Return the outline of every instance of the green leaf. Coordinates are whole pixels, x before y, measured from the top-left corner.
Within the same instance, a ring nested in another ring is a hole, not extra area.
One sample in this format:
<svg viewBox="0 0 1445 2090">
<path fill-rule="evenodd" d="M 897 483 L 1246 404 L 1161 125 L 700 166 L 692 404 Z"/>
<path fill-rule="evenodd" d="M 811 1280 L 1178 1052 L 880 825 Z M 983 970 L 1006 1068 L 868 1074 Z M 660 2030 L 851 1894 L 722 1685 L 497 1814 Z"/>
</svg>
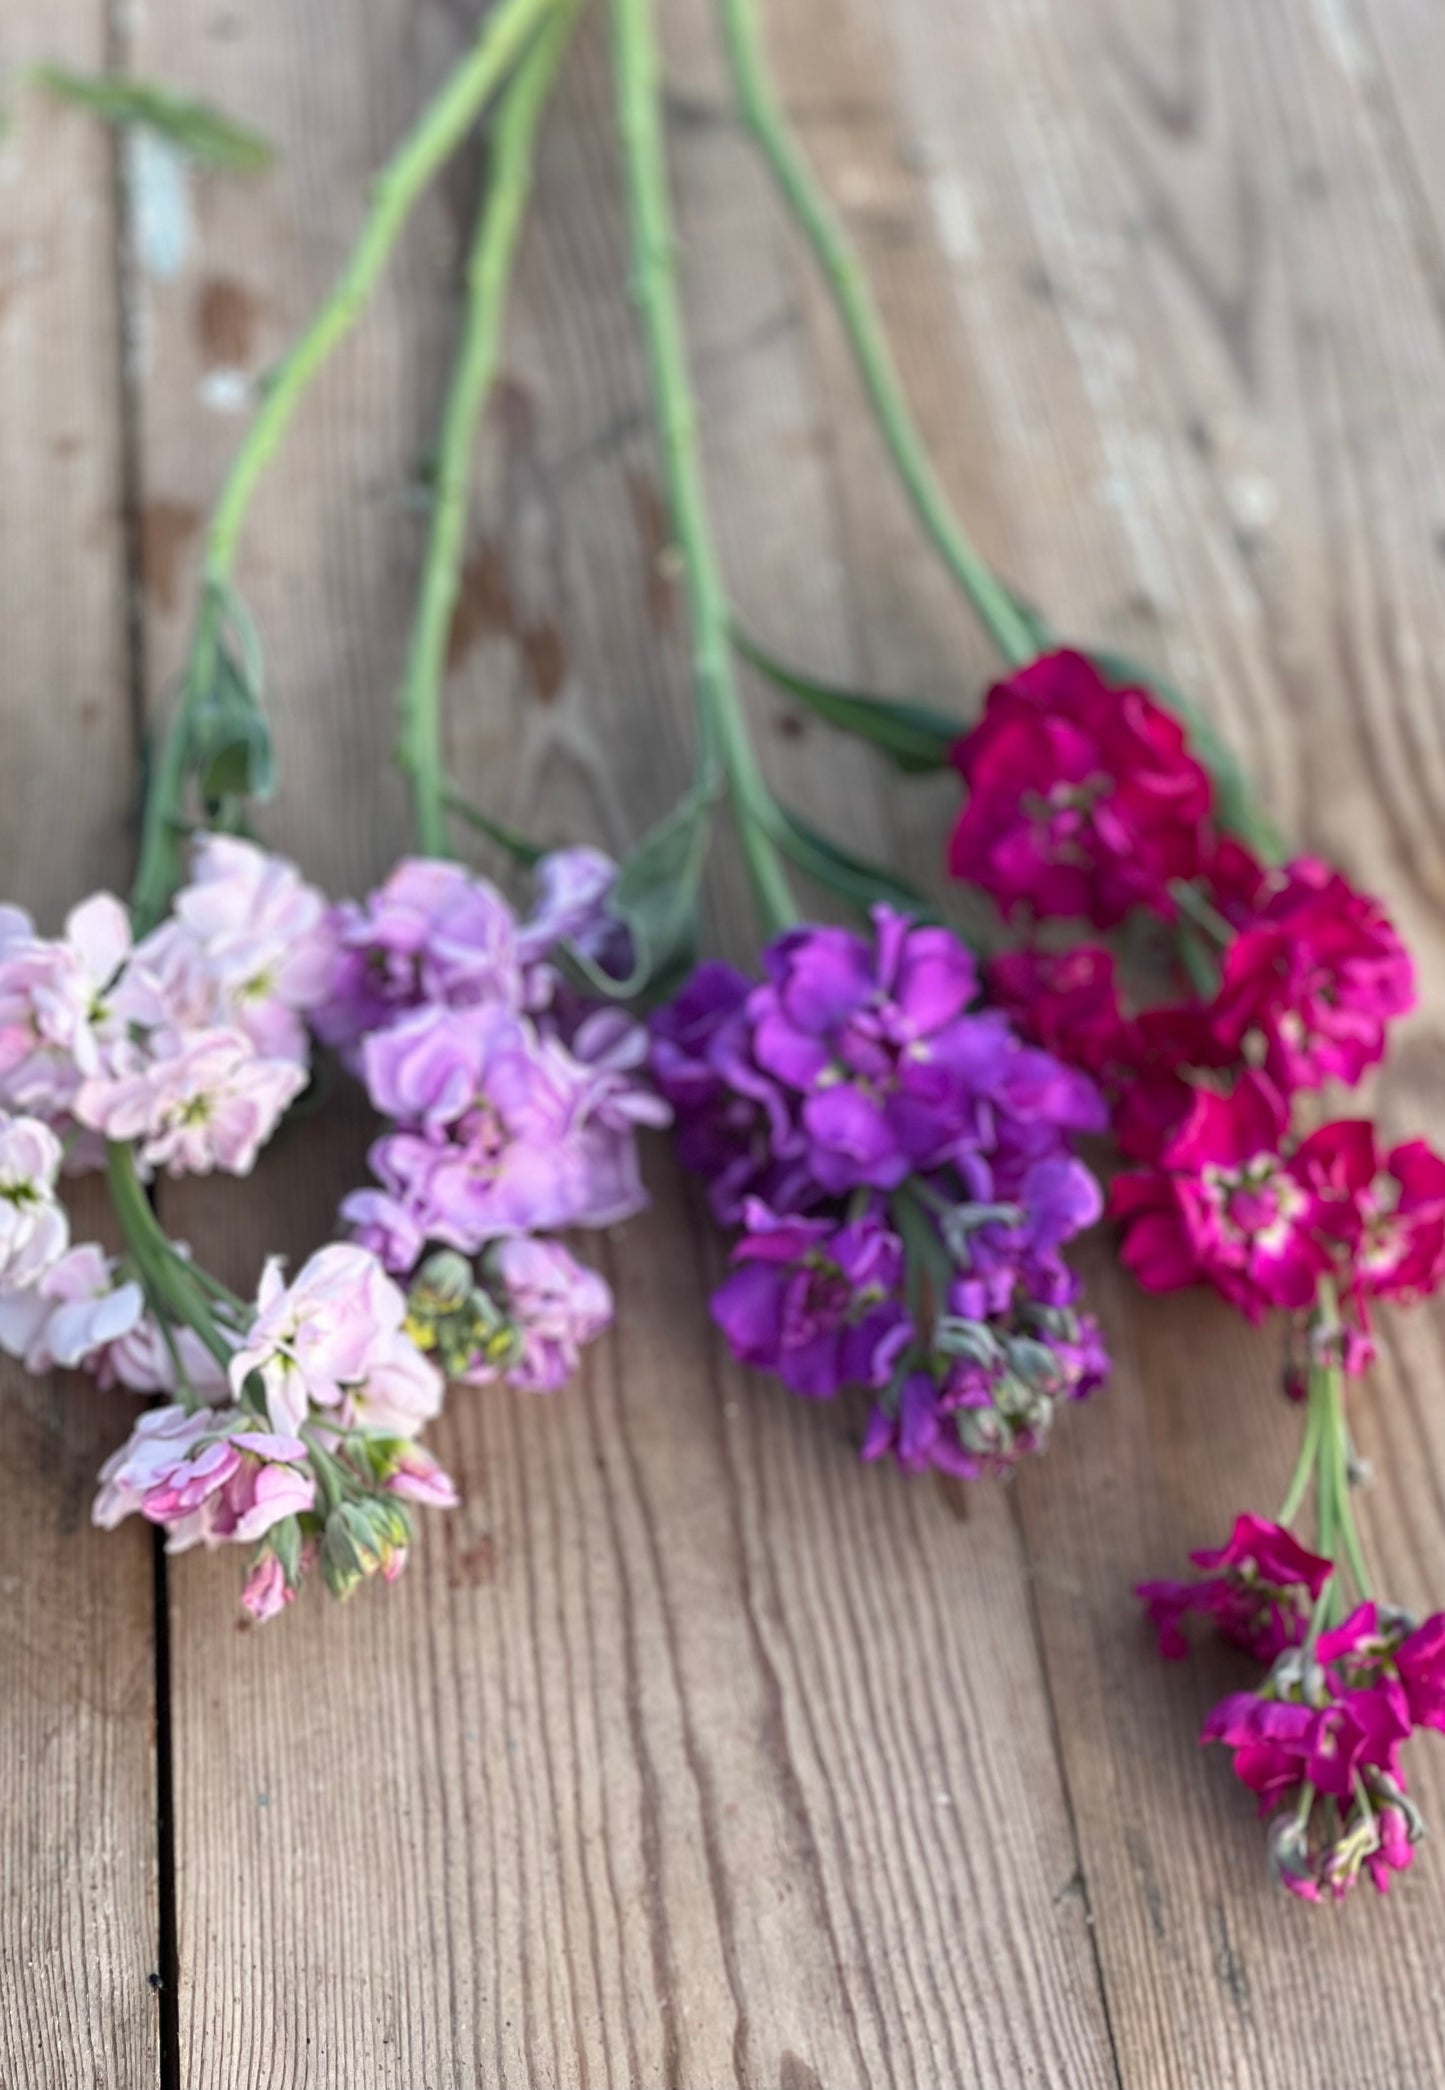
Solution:
<svg viewBox="0 0 1445 2090">
<path fill-rule="evenodd" d="M 39 64 L 27 77 L 56 97 L 86 109 L 102 120 L 120 126 L 140 126 L 155 132 L 192 160 L 232 174 L 252 174 L 265 170 L 275 159 L 275 149 L 265 137 L 206 105 L 152 82 L 116 75 L 86 75 L 55 64 Z"/>
<path fill-rule="evenodd" d="M 828 685 L 779 663 L 734 625 L 731 637 L 737 650 L 759 673 L 822 716 L 834 727 L 867 740 L 883 751 L 902 772 L 919 774 L 948 768 L 951 749 L 965 729 L 963 722 L 918 700 L 881 698 Z"/>
<path fill-rule="evenodd" d="M 633 971 L 623 980 L 608 974 L 586 954 L 569 946 L 568 959 L 593 990 L 616 1001 L 631 999 L 673 977 L 691 963 L 696 950 L 698 897 L 710 839 L 714 794 L 693 788 L 624 860 L 608 902 L 609 909 L 631 934 L 634 957 Z"/>
<path fill-rule="evenodd" d="M 207 687 L 189 693 L 189 760 L 208 813 L 223 820 L 234 819 L 241 801 L 269 798 L 275 791 L 276 771 L 273 745 L 264 710 L 264 662 L 255 628 L 239 597 L 229 587 L 215 592 L 213 610 L 216 626 L 212 677 Z"/>
<path fill-rule="evenodd" d="M 803 820 L 799 815 L 775 801 L 770 810 L 770 826 L 777 843 L 800 869 L 865 913 L 875 903 L 883 902 L 923 920 L 937 920 L 937 913 L 924 894 L 906 880 L 849 852 Z"/>
</svg>

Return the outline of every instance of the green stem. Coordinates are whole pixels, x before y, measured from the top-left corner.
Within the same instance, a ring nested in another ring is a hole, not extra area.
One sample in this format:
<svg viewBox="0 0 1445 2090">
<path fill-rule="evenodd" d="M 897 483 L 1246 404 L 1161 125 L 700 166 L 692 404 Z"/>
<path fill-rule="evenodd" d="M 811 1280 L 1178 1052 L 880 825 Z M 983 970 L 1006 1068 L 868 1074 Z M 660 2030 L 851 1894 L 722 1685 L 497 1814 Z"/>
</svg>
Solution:
<svg viewBox="0 0 1445 2090">
<path fill-rule="evenodd" d="M 399 705 L 402 730 L 399 759 L 411 779 L 418 846 L 429 857 L 445 854 L 447 786 L 442 764 L 441 687 L 460 574 L 476 428 L 497 367 L 508 288 L 533 177 L 535 138 L 578 10 L 579 0 L 561 0 L 506 87 L 495 122 L 486 191 L 467 265 L 465 318 L 443 414 L 436 459 L 430 529 Z"/>
<path fill-rule="evenodd" d="M 718 0 L 739 105 L 785 199 L 824 272 L 882 434 L 920 522 L 1007 662 L 1014 666 L 1032 660 L 1039 651 L 1025 618 L 970 542 L 934 470 L 904 390 L 857 253 L 813 175 L 790 130 L 769 71 L 754 0 Z"/>
<path fill-rule="evenodd" d="M 147 801 L 133 906 L 139 920 L 154 920 L 168 899 L 170 834 L 179 822 L 193 707 L 212 685 L 217 665 L 221 614 L 242 528 L 259 479 L 280 444 L 305 391 L 332 352 L 359 317 L 422 190 L 459 145 L 494 89 L 515 63 L 558 0 L 501 0 L 489 13 L 472 50 L 450 76 L 374 184 L 367 219 L 343 273 L 328 298 L 269 379 L 256 414 L 230 468 L 208 529 L 196 631 L 181 693 Z"/>
<path fill-rule="evenodd" d="M 693 634 L 695 686 L 699 717 L 699 783 L 711 791 L 713 762 L 721 761 L 762 921 L 771 935 L 799 918 L 781 856 L 768 828 L 769 795 L 756 760 L 732 672 L 729 644 L 729 610 L 706 512 L 697 437 L 697 421 L 680 314 L 660 105 L 660 71 L 652 0 L 614 0 L 616 90 L 631 219 L 635 295 L 647 341 L 672 529 L 682 564 Z"/>
<path fill-rule="evenodd" d="M 158 1312 L 191 1328 L 222 1368 L 228 1367 L 232 1351 L 216 1326 L 196 1277 L 174 1248 L 158 1221 L 136 1171 L 132 1148 L 110 1141 L 106 1150 L 107 1180 L 113 1206 L 126 1243 Z"/>
<path fill-rule="evenodd" d="M 1315 1468 L 1321 1439 L 1322 1419 L 1320 1404 L 1311 1392 L 1307 1402 L 1305 1425 L 1299 1455 L 1276 1520 L 1282 1526 L 1289 1525 L 1300 1508 Z"/>
</svg>

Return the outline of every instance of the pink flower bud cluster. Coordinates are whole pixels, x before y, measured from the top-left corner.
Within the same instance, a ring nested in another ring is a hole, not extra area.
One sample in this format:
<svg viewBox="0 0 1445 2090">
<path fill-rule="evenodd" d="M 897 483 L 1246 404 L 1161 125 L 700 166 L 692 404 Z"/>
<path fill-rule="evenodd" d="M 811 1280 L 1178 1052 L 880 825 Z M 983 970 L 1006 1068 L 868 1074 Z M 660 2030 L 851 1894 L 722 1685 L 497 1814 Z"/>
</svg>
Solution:
<svg viewBox="0 0 1445 2090">
<path fill-rule="evenodd" d="M 612 1318 L 609 1289 L 549 1236 L 565 1229 L 606 1227 L 637 1213 L 645 1204 L 637 1148 L 638 1127 L 666 1123 L 670 1114 L 646 1079 L 647 1033 L 619 1009 L 589 1006 L 569 984 L 563 952 L 569 946 L 602 957 L 619 928 L 605 908 L 616 867 L 593 850 L 566 850 L 544 858 L 537 868 L 538 905 L 521 920 L 494 885 L 457 863 L 406 859 L 363 904 L 346 903 L 330 917 L 337 953 L 328 990 L 312 1014 L 314 1029 L 359 1073 L 386 1128 L 370 1150 L 374 1183 L 346 1198 L 341 1216 L 353 1235 L 398 1276 L 411 1277 L 438 1248 L 475 1260 L 477 1284 L 496 1312 L 486 1311 L 476 1288 L 446 1310 L 448 1368 L 474 1384 L 499 1379 L 530 1391 L 555 1387 L 572 1371 L 578 1353 Z M 474 1327 L 483 1346 L 469 1349 L 458 1330 Z"/>
<path fill-rule="evenodd" d="M 242 1601 L 256 1620 L 272 1617 L 294 1598 L 309 1568 L 318 1563 L 330 1590 L 341 1597 L 373 1573 L 393 1581 L 404 1566 L 410 1534 L 406 1502 L 446 1508 L 457 1500 L 451 1481 L 415 1439 L 441 1409 L 444 1383 L 405 1332 L 406 1299 L 368 1250 L 336 1243 L 313 1255 L 288 1285 L 275 1259 L 265 1267 L 254 1308 L 232 1317 L 230 1362 L 213 1404 L 190 1399 L 146 1411 L 102 1472 L 94 1520 L 108 1529 L 135 1512 L 166 1531 L 168 1550 L 236 1543 L 254 1548 Z"/>
<path fill-rule="evenodd" d="M 1260 1812 L 1271 1820 L 1269 1847 L 1273 1875 L 1288 1891 L 1305 1900 L 1342 1899 L 1365 1873 L 1383 1894 L 1393 1874 L 1409 1867 L 1425 1824 L 1408 1791 L 1401 1751 L 1419 1729 L 1445 1730 L 1445 1613 L 1418 1624 L 1404 1614 L 1366 1601 L 1330 1629 L 1311 1631 L 1311 1622 L 1337 1573 L 1330 1560 L 1307 1552 L 1283 1527 L 1241 1515 L 1227 1544 L 1190 1556 L 1206 1573 L 1199 1581 L 1144 1583 L 1138 1591 L 1159 1631 L 1161 1650 L 1171 1658 L 1188 1652 L 1181 1625 L 1190 1614 L 1210 1617 L 1224 1636 L 1270 1666 L 1258 1688 L 1229 1694 L 1206 1717 L 1201 1739 L 1231 1749 L 1235 1774 L 1258 1799 Z"/>
</svg>

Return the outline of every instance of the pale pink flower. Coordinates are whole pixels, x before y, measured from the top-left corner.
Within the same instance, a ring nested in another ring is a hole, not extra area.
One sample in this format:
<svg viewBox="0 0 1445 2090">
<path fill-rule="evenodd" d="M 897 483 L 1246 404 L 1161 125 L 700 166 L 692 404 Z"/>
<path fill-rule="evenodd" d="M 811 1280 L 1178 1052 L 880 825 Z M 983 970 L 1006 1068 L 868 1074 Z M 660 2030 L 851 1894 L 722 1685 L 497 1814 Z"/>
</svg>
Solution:
<svg viewBox="0 0 1445 2090">
<path fill-rule="evenodd" d="M 294 1600 L 299 1590 L 288 1582 L 280 1561 L 274 1552 L 264 1551 L 250 1568 L 243 1587 L 241 1599 L 243 1607 L 256 1623 L 263 1623 L 277 1616 Z"/>
<path fill-rule="evenodd" d="M 371 1252 L 350 1244 L 331 1244 L 311 1257 L 288 1288 L 276 1259 L 268 1263 L 260 1284 L 257 1317 L 231 1364 L 231 1384 L 239 1398 L 252 1372 L 260 1376 L 270 1417 L 277 1429 L 295 1431 L 313 1408 L 342 1411 L 340 1420 L 358 1420 L 408 1436 L 441 1407 L 441 1380 L 403 1333 L 406 1299 Z"/>
<path fill-rule="evenodd" d="M 304 1016 L 325 997 L 336 960 L 324 896 L 303 881 L 295 866 L 238 837 L 202 835 L 192 854 L 192 881 L 175 896 L 172 919 L 146 939 L 135 955 L 158 982 L 174 1021 L 184 1028 L 236 1027 L 245 1032 L 262 1056 L 307 1064 L 309 1048 Z"/>
<path fill-rule="evenodd" d="M 186 1411 L 181 1405 L 146 1411 L 138 1420 L 129 1440 L 101 1468 L 101 1490 L 93 1509 L 94 1522 L 108 1529 L 136 1511 L 167 1530 L 169 1551 L 180 1551 L 193 1544 L 254 1543 L 282 1519 L 308 1511 L 314 1504 L 315 1482 L 305 1465 L 306 1447 L 293 1436 L 256 1429 L 254 1416 L 241 1409 Z"/>
<path fill-rule="evenodd" d="M 448 1508 L 457 1506 L 460 1499 L 454 1483 L 431 1454 L 413 1442 L 397 1448 L 384 1484 L 387 1490 L 406 1500 L 428 1507 Z"/>
<path fill-rule="evenodd" d="M 105 1389 L 118 1384 L 138 1393 L 178 1392 L 175 1358 L 147 1307 L 141 1285 L 120 1275 L 120 1265 L 95 1242 L 77 1244 L 57 1261 L 33 1289 L 0 1293 L 0 1349 L 23 1361 L 30 1372 L 41 1375 L 55 1369 L 84 1369 Z M 209 1351 L 191 1329 L 176 1329 L 172 1338 L 190 1389 L 208 1401 L 224 1396 L 226 1380 Z"/>
<path fill-rule="evenodd" d="M 37 1282 L 65 1251 L 68 1240 L 68 1220 L 54 1190 L 63 1155 L 60 1144 L 48 1127 L 34 1118 L 0 1116 L 0 1288 L 25 1288 Z"/>
<path fill-rule="evenodd" d="M 235 1175 L 247 1174 L 287 1108 L 306 1083 L 305 1070 L 289 1061 L 259 1057 L 249 1037 L 235 1029 L 216 1029 L 187 1036 L 174 1054 L 117 1077 L 87 1080 L 73 1101 L 78 1119 L 112 1141 L 135 1142 L 142 1167 L 162 1167 L 173 1176 L 207 1173 L 217 1168 Z"/>
<path fill-rule="evenodd" d="M 105 893 L 93 895 L 70 913 L 60 940 L 38 938 L 18 910 L 7 910 L 0 926 L 0 1103 L 63 1125 L 82 1080 L 105 1070 L 126 1046 L 132 1025 L 159 1019 L 161 1009 L 143 975 L 127 963 L 131 953 L 130 921 L 120 901 Z"/>
</svg>

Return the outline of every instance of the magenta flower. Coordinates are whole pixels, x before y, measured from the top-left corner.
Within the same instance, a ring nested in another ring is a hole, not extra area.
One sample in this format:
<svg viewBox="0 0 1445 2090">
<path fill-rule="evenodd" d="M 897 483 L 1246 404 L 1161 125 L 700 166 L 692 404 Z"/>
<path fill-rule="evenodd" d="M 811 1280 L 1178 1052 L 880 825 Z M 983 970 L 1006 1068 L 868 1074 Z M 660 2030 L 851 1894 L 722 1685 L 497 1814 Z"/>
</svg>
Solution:
<svg viewBox="0 0 1445 2090">
<path fill-rule="evenodd" d="M 1172 881 L 1196 877 L 1206 853 L 1211 793 L 1208 775 L 1190 752 L 1183 728 L 1141 689 L 1111 689 L 1083 655 L 1061 651 L 1034 661 L 991 689 L 982 721 L 956 744 L 953 759 L 969 790 L 949 847 L 951 872 L 990 893 L 1004 910 L 1023 909 L 1039 917 L 1077 917 L 1108 928 L 1138 905 L 1173 919 Z"/>
<path fill-rule="evenodd" d="M 1164 1291 L 1204 1278 L 1251 1319 L 1258 1320 L 1272 1307 L 1300 1310 L 1311 1304 L 1318 1278 L 1330 1265 L 1330 1240 L 1340 1223 L 1338 1211 L 1316 1188 L 1307 1157 L 1285 1158 L 1288 1113 L 1277 1091 L 1263 1076 L 1247 1071 L 1229 1096 L 1199 1089 L 1184 1124 L 1165 1147 L 1159 1172 L 1118 1176 L 1111 1188 L 1111 1210 L 1125 1225 L 1120 1257 L 1146 1289 Z"/>
<path fill-rule="evenodd" d="M 1345 1120 L 1321 1127 L 1301 1144 L 1296 1162 L 1316 1195 L 1329 1206 L 1336 1230 L 1350 1248 L 1350 1288 L 1357 1302 L 1374 1297 L 1415 1300 L 1434 1292 L 1445 1275 L 1445 1161 L 1422 1140 L 1404 1143 L 1381 1155 L 1374 1126 L 1367 1120 Z"/>
<path fill-rule="evenodd" d="M 1133 1026 L 1121 1007 L 1114 956 L 1104 947 L 1081 945 L 1061 953 L 1024 949 L 1002 952 L 989 961 L 985 978 L 991 996 L 1009 1015 L 1022 1032 L 1059 1059 L 1104 1081 L 1132 1067 L 1140 1053 Z"/>
<path fill-rule="evenodd" d="M 1395 1661 L 1412 1720 L 1416 1725 L 1445 1732 L 1445 1614 L 1434 1613 L 1406 1636 L 1395 1651 Z"/>
<path fill-rule="evenodd" d="M 875 1212 L 844 1223 L 777 1216 L 758 1200 L 749 1200 L 745 1215 L 746 1232 L 733 1249 L 733 1272 L 711 1299 L 711 1314 L 740 1362 L 775 1373 L 794 1393 L 827 1400 L 849 1385 L 876 1389 L 886 1385 L 914 1330 L 902 1296 L 903 1244 Z"/>
<path fill-rule="evenodd" d="M 1221 1636 L 1265 1662 L 1272 1662 L 1281 1652 L 1304 1642 L 1315 1600 L 1334 1571 L 1332 1561 L 1307 1552 L 1285 1528 L 1244 1513 L 1237 1518 L 1230 1538 L 1221 1548 L 1196 1550 L 1189 1555 L 1192 1564 L 1208 1572 L 1202 1580 L 1145 1582 L 1135 1589 L 1158 1633 L 1160 1652 L 1173 1660 L 1189 1652 L 1181 1626 L 1192 1613 L 1211 1618 Z"/>
<path fill-rule="evenodd" d="M 1254 920 L 1236 936 L 1224 956 L 1222 985 L 1212 1020 L 1221 1042 L 1236 1052 L 1251 1032 L 1263 1037 L 1268 1074 L 1286 1094 L 1334 1079 L 1352 1085 L 1382 1057 L 1388 1022 L 1415 1006 L 1415 987 L 1412 961 L 1377 901 L 1356 891 L 1341 875 L 1313 858 L 1293 863 Z"/>
</svg>

